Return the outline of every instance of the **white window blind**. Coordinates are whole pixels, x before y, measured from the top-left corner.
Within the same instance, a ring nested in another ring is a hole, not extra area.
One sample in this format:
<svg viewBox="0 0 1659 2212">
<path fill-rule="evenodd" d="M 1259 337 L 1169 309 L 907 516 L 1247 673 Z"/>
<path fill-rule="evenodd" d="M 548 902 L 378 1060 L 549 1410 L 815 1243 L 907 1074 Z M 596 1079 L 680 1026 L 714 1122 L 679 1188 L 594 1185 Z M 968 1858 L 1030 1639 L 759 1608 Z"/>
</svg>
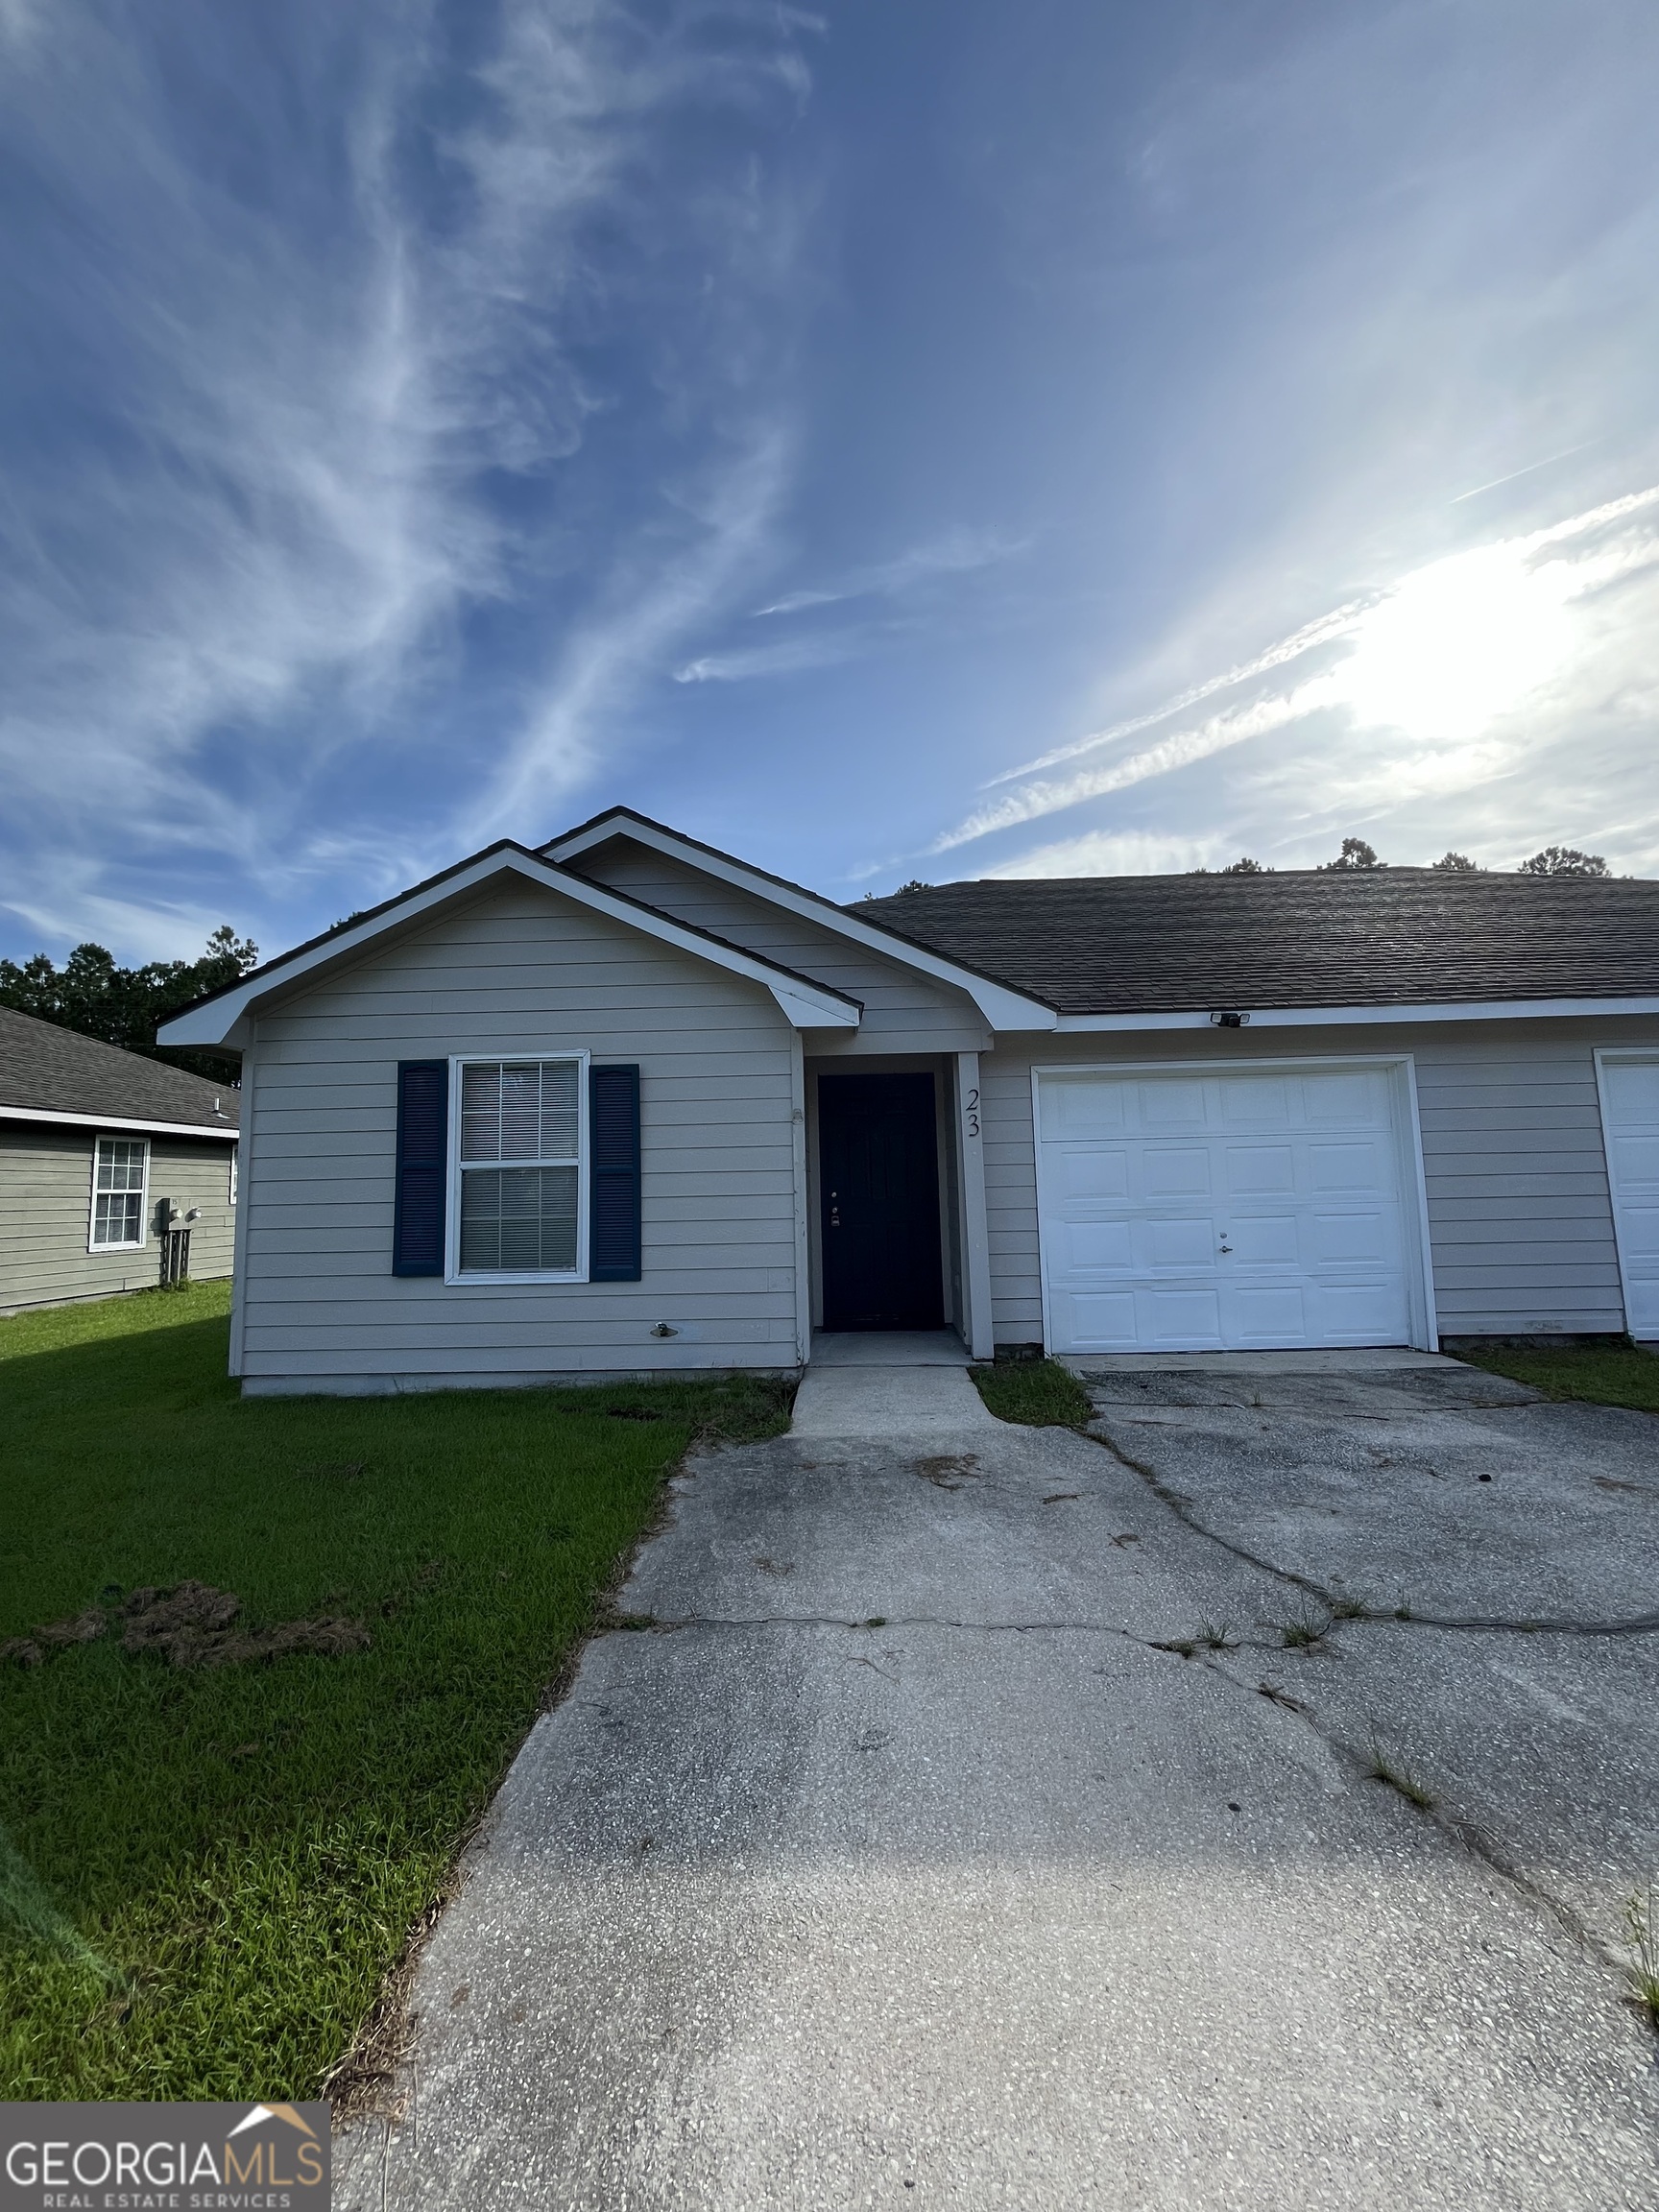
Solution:
<svg viewBox="0 0 1659 2212">
<path fill-rule="evenodd" d="M 90 1242 L 92 1249 L 135 1248 L 144 1244 L 144 1207 L 148 1141 L 99 1137 L 96 1145 L 92 1221 Z"/>
<path fill-rule="evenodd" d="M 581 1062 L 572 1059 L 465 1063 L 460 1070 L 459 1161 L 460 1198 L 459 1267 L 462 1274 L 574 1274 L 578 1268 L 580 1225 Z"/>
</svg>

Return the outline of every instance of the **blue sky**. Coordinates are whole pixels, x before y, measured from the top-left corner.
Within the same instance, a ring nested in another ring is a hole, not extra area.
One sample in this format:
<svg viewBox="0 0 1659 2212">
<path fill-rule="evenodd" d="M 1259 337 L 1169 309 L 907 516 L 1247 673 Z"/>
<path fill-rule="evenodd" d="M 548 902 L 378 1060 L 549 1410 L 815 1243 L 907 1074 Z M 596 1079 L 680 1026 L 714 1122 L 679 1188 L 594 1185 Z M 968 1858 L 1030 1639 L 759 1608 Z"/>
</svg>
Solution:
<svg viewBox="0 0 1659 2212">
<path fill-rule="evenodd" d="M 1237 856 L 1305 867 L 1357 832 L 1400 863 L 1458 848 L 1496 867 L 1561 840 L 1645 874 L 1659 864 L 1653 753 L 1659 711 L 1659 11 L 1634 0 L 856 0 L 827 6 L 286 0 L 279 9 L 0 0 L 0 442 L 1 951 L 101 939 L 129 959 L 188 953 L 225 918 L 273 950 L 505 833 L 533 843 L 619 799 L 844 899 L 906 878 L 1185 869 Z"/>
</svg>

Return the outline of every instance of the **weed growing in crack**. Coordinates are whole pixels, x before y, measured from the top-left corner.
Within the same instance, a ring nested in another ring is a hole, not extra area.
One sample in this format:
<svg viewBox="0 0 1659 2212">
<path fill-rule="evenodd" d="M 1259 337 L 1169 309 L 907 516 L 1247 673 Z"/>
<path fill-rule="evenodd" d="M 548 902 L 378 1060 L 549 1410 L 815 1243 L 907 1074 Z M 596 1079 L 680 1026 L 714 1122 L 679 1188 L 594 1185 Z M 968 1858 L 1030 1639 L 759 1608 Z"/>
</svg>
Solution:
<svg viewBox="0 0 1659 2212">
<path fill-rule="evenodd" d="M 1328 1612 L 1323 1620 L 1317 1620 L 1306 1607 L 1296 1619 L 1278 1624 L 1283 1645 L 1287 1648 L 1310 1649 L 1323 1649 L 1325 1638 L 1335 1617 L 1334 1612 Z"/>
<path fill-rule="evenodd" d="M 1370 1610 L 1362 1599 L 1349 1596 L 1339 1596 L 1330 1602 L 1330 1616 L 1332 1621 L 1359 1621 L 1369 1618 Z"/>
<path fill-rule="evenodd" d="M 1206 1621 L 1200 1623 L 1196 1634 L 1196 1642 L 1206 1648 L 1214 1651 L 1223 1651 L 1237 1647 L 1236 1640 L 1230 1637 L 1230 1623 L 1224 1621 L 1218 1623 Z"/>
<path fill-rule="evenodd" d="M 1194 1639 L 1155 1640 L 1151 1645 L 1153 1648 L 1177 1654 L 1186 1659 L 1194 1657 L 1199 1647 Z"/>
<path fill-rule="evenodd" d="M 1379 1744 L 1374 1743 L 1370 1765 L 1366 1770 L 1367 1778 L 1379 1781 L 1391 1788 L 1421 1811 L 1431 1810 L 1436 1801 L 1432 1793 L 1412 1775 L 1409 1769 L 1390 1758 Z"/>
<path fill-rule="evenodd" d="M 1626 1907 L 1626 1923 L 1635 1958 L 1627 1971 L 1631 1997 L 1647 2012 L 1653 2027 L 1659 2030 L 1659 1884 L 1650 1879 L 1645 1891 L 1633 1896 Z"/>
</svg>

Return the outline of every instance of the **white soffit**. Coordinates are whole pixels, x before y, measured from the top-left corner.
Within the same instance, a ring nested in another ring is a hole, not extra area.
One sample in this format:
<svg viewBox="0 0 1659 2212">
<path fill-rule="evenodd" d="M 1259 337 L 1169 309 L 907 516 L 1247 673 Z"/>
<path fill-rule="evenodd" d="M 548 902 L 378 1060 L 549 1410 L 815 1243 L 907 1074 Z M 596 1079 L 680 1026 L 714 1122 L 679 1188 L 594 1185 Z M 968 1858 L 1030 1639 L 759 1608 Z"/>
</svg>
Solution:
<svg viewBox="0 0 1659 2212">
<path fill-rule="evenodd" d="M 1659 997 L 1618 998 L 1574 998 L 1293 1008 L 1241 1009 L 1251 1028 L 1383 1024 L 1408 1022 L 1642 1016 L 1659 1014 Z M 1216 1025 L 1211 1010 L 1060 1015 L 1055 1025 L 1059 1034 L 1132 1033 L 1207 1028 Z"/>
</svg>

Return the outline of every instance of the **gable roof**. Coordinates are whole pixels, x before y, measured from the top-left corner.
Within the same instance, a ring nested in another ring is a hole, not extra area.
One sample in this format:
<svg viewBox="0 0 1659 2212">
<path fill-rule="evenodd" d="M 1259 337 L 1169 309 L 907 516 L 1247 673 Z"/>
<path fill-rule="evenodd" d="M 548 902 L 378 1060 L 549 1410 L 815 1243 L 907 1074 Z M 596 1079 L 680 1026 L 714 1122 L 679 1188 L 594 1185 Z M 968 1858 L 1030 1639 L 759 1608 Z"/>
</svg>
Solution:
<svg viewBox="0 0 1659 2212">
<path fill-rule="evenodd" d="M 844 906 L 621 805 L 610 808 L 548 843 L 541 851 L 563 864 L 621 836 L 656 850 L 909 968 L 961 991 L 973 1000 L 992 1029 L 1014 1031 L 1053 1028 L 1055 1009 L 1043 992 L 1008 983 L 996 970 L 959 953 L 950 954 L 890 928 L 878 902 Z"/>
<path fill-rule="evenodd" d="M 1391 867 L 1384 870 L 966 881 L 887 896 L 874 903 L 883 926 L 952 957 L 980 965 L 1019 990 L 1041 994 L 1070 1017 L 1226 1009 L 1410 1008 L 1500 1001 L 1558 1003 L 1659 998 L 1659 881 L 1466 874 Z"/>
<path fill-rule="evenodd" d="M 504 875 L 515 874 L 597 912 L 768 989 L 785 1017 L 797 1027 L 856 1028 L 863 1013 L 859 1001 L 841 991 L 565 869 L 512 840 L 503 840 L 265 964 L 172 1017 L 157 1033 L 169 1045 L 211 1045 L 235 1048 L 245 1041 L 244 1017 L 261 1000 L 366 950 L 380 937 L 420 921 Z"/>
<path fill-rule="evenodd" d="M 240 1097 L 228 1086 L 0 1005 L 0 1118 L 39 1120 L 235 1138 Z"/>
</svg>

